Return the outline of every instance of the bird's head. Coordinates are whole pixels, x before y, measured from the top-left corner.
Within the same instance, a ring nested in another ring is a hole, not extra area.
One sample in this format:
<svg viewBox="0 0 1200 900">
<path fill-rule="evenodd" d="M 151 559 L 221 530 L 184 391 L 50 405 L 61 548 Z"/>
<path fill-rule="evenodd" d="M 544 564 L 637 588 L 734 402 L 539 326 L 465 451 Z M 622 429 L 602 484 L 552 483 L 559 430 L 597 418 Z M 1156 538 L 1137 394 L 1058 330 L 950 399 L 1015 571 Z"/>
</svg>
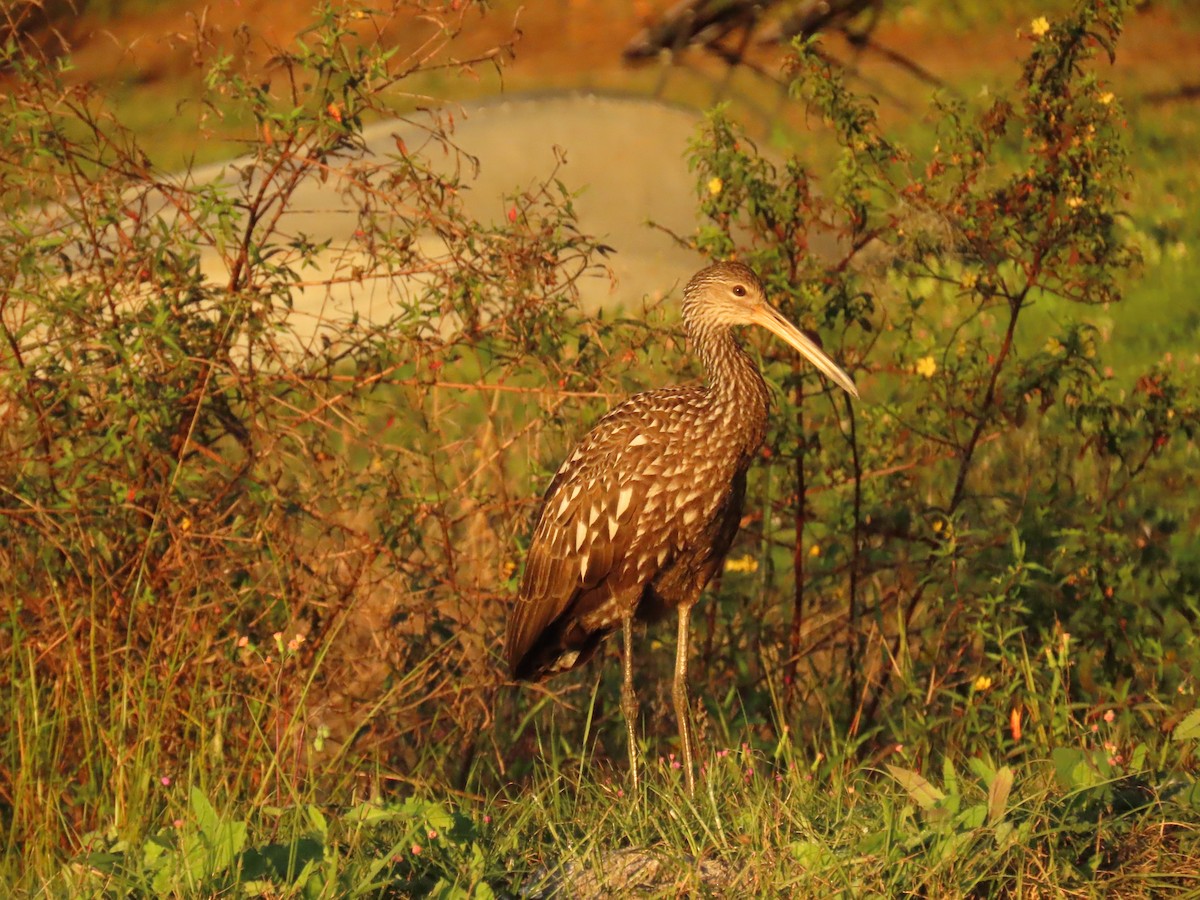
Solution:
<svg viewBox="0 0 1200 900">
<path fill-rule="evenodd" d="M 699 271 L 684 288 L 683 313 L 685 322 L 690 331 L 697 334 L 739 325 L 758 325 L 767 329 L 786 342 L 824 374 L 853 396 L 858 397 L 857 389 L 851 378 L 811 339 L 785 318 L 767 301 L 763 284 L 749 267 L 739 262 L 719 262 Z"/>
</svg>

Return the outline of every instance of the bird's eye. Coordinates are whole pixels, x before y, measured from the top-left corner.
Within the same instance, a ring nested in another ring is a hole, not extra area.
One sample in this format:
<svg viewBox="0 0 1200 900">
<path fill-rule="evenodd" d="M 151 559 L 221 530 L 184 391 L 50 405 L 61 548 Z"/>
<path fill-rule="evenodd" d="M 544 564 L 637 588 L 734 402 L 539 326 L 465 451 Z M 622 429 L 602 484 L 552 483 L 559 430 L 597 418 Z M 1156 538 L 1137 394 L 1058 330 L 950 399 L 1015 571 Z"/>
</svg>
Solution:
<svg viewBox="0 0 1200 900">
<path fill-rule="evenodd" d="M 732 289 L 733 294 L 738 297 L 745 297 L 747 292 L 745 287 L 741 285 L 735 285 Z"/>
</svg>

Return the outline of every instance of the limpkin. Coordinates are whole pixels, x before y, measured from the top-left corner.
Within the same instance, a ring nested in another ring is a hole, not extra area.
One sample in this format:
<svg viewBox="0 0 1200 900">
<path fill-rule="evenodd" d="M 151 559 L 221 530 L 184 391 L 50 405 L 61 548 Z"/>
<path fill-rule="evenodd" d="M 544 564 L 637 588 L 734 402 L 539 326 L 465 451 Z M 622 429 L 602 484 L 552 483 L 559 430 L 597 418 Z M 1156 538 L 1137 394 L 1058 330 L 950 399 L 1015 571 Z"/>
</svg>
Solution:
<svg viewBox="0 0 1200 900">
<path fill-rule="evenodd" d="M 545 493 L 516 604 L 508 622 L 505 650 L 512 678 L 533 681 L 572 669 L 589 660 L 607 634 L 622 629 L 623 680 L 620 705 L 626 725 L 632 783 L 639 784 L 635 725 L 638 710 L 632 677 L 632 620 L 654 621 L 674 607 L 679 618 L 673 694 L 687 789 L 695 790 L 687 688 L 689 616 L 702 590 L 720 567 L 739 526 L 749 465 L 765 438 L 769 393 L 758 367 L 736 342 L 731 327 L 755 323 L 773 332 L 854 397 L 858 393 L 852 380 L 814 343 L 767 302 L 762 283 L 750 268 L 738 262 L 719 262 L 698 272 L 684 288 L 682 309 L 685 331 L 707 374 L 707 383 L 644 392 L 631 397 L 603 417 L 563 463 Z"/>
</svg>

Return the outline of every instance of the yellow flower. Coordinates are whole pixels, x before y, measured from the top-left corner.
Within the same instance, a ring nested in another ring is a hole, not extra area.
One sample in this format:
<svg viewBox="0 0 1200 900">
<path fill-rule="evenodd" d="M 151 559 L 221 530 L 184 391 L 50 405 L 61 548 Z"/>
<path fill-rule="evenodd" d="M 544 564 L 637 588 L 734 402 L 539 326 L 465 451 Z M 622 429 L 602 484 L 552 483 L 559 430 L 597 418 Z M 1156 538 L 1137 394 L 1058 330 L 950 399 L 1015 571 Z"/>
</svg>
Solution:
<svg viewBox="0 0 1200 900">
<path fill-rule="evenodd" d="M 926 356 L 917 361 L 915 368 L 916 373 L 926 378 L 931 378 L 937 372 L 937 364 L 933 356 Z"/>
<path fill-rule="evenodd" d="M 818 557 L 821 553 L 821 549 L 819 545 L 815 544 L 810 548 L 809 554 L 814 557 Z"/>
<path fill-rule="evenodd" d="M 1110 105 L 1115 98 L 1113 92 L 1105 92 L 1100 95 L 1098 99 L 1102 105 Z"/>
<path fill-rule="evenodd" d="M 1045 344 L 1045 351 L 1052 354 L 1057 353 L 1063 349 L 1063 345 L 1058 340 L 1053 337 L 1050 337 Z"/>
<path fill-rule="evenodd" d="M 724 568 L 728 572 L 737 572 L 752 573 L 757 571 L 758 565 L 757 559 L 748 554 L 739 558 L 732 558 L 726 561 Z"/>
<path fill-rule="evenodd" d="M 723 189 L 723 180 L 719 177 L 714 177 L 708 181 L 707 186 L 710 194 L 714 196 L 720 194 Z"/>
<path fill-rule="evenodd" d="M 1033 34 L 1039 37 L 1045 34 L 1049 30 L 1050 25 L 1046 17 L 1042 16 L 1037 18 L 1032 21 L 1030 27 Z"/>
<path fill-rule="evenodd" d="M 992 677 L 985 675 L 980 675 L 974 680 L 973 687 L 975 691 L 980 692 L 988 690 L 992 685 Z"/>
<path fill-rule="evenodd" d="M 1085 200 L 1080 197 L 1070 197 L 1065 201 L 1067 206 L 1073 209 L 1077 209 L 1081 207 L 1085 204 Z"/>
</svg>

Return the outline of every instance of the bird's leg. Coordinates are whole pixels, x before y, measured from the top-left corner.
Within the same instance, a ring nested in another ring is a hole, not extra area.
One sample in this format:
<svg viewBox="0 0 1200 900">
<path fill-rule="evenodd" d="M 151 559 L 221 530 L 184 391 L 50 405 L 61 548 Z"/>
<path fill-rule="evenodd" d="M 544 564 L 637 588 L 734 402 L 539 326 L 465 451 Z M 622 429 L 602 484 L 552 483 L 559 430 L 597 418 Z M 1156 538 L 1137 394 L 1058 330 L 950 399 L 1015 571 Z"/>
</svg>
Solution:
<svg viewBox="0 0 1200 900">
<path fill-rule="evenodd" d="M 637 793 L 639 783 L 638 770 L 638 750 L 636 736 L 636 727 L 638 715 L 638 702 L 633 683 L 632 656 L 632 618 L 625 618 L 622 623 L 623 639 L 622 664 L 623 678 L 620 703 L 626 726 L 630 773 L 633 792 Z"/>
<path fill-rule="evenodd" d="M 690 721 L 690 708 L 687 685 L 688 656 L 689 644 L 690 604 L 680 604 L 678 608 L 678 629 L 677 650 L 673 689 L 673 698 L 680 737 L 682 762 L 684 769 L 686 786 L 689 794 L 694 794 L 695 786 L 693 759 L 693 745 Z"/>
</svg>

